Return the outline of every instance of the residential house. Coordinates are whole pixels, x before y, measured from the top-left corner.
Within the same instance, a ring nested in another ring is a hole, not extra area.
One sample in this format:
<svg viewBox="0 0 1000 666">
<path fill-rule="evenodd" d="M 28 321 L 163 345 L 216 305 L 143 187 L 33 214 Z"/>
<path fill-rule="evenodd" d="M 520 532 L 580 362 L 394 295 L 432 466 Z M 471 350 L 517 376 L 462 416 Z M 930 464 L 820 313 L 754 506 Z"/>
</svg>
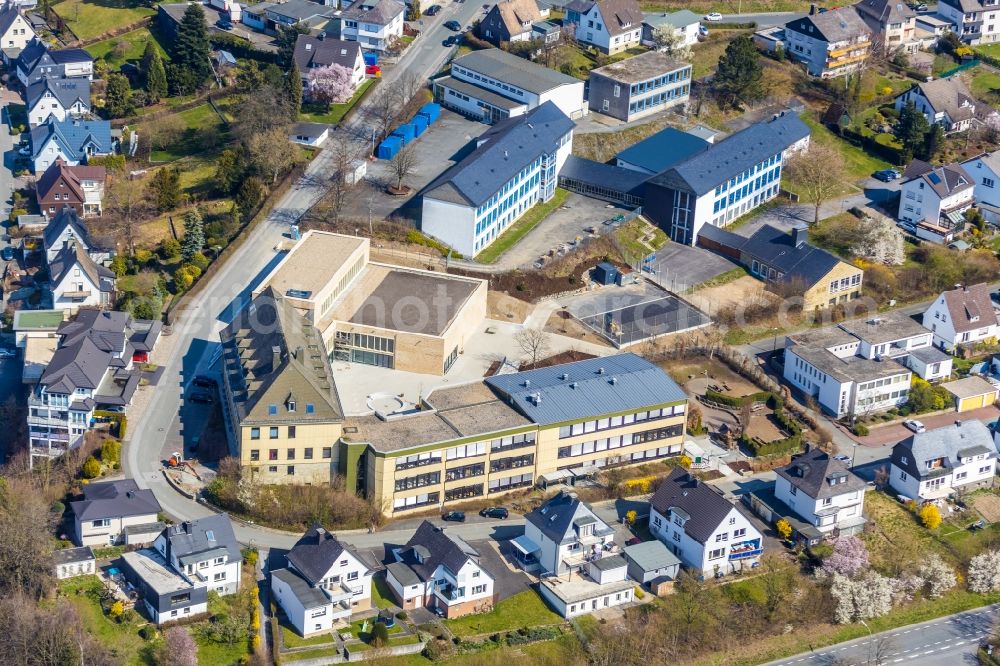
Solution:
<svg viewBox="0 0 1000 666">
<path fill-rule="evenodd" d="M 166 527 L 153 543 L 153 548 L 168 563 L 171 568 L 189 580 L 197 587 L 204 587 L 222 596 L 234 594 L 239 590 L 241 579 L 242 553 L 234 534 L 231 521 L 226 514 L 217 514 L 207 517 L 183 522 Z"/>
<path fill-rule="evenodd" d="M 777 196 L 780 189 L 782 168 L 789 155 L 808 146 L 810 129 L 795 113 L 785 112 L 768 121 L 754 124 L 725 138 L 646 181 L 644 214 L 666 231 L 673 241 L 693 246 L 704 225 L 723 226 Z"/>
<path fill-rule="evenodd" d="M 200 617 L 208 613 L 208 588 L 204 586 L 196 586 L 192 581 L 171 568 L 164 558 L 153 548 L 144 548 L 136 551 L 125 552 L 119 560 L 121 573 L 136 592 L 138 598 L 137 606 L 145 611 L 151 621 L 158 625 Z"/>
<path fill-rule="evenodd" d="M 984 153 L 962 162 L 961 166 L 974 181 L 974 192 L 973 196 L 977 207 L 987 220 L 994 225 L 1000 224 L 1000 169 L 1000 151 L 995 151 L 991 153 Z"/>
<path fill-rule="evenodd" d="M 140 489 L 133 479 L 91 483 L 83 486 L 83 499 L 68 503 L 73 516 L 74 542 L 81 546 L 101 546 L 151 543 L 164 526 L 157 521 L 161 508 L 152 491 L 147 489 Z M 131 535 L 125 531 L 133 527 Z"/>
<path fill-rule="evenodd" d="M 750 568 L 763 555 L 763 537 L 746 516 L 717 490 L 680 468 L 673 470 L 659 486 L 650 501 L 649 527 L 652 534 L 666 545 L 688 568 L 705 575 L 721 575 Z"/>
<path fill-rule="evenodd" d="M 93 550 L 88 546 L 55 550 L 52 556 L 56 579 L 61 580 L 83 575 L 95 575 L 97 571 L 96 560 Z"/>
<path fill-rule="evenodd" d="M 996 42 L 1000 36 L 1000 9 L 995 0 L 941 0 L 936 6 L 936 16 L 949 23 L 951 32 L 955 33 L 964 43 L 972 45 L 985 44 Z"/>
<path fill-rule="evenodd" d="M 480 38 L 498 46 L 504 42 L 516 42 L 527 41 L 534 38 L 533 24 L 543 20 L 535 0 L 500 0 L 492 6 L 481 20 L 478 29 Z"/>
<path fill-rule="evenodd" d="M 36 457 L 53 458 L 79 445 L 92 424 L 95 409 L 127 410 L 141 381 L 141 370 L 133 364 L 139 359 L 147 359 L 157 340 L 162 327 L 159 321 L 134 320 L 125 313 L 83 309 L 74 320 L 63 322 L 55 332 L 59 337 L 58 346 L 28 397 L 27 425 L 32 465 Z"/>
<path fill-rule="evenodd" d="M 988 427 L 979 420 L 968 420 L 914 434 L 896 445 L 892 449 L 889 483 L 900 495 L 919 501 L 940 499 L 956 492 L 962 492 L 993 484 L 996 468 L 997 450 Z"/>
<path fill-rule="evenodd" d="M 117 143 L 112 137 L 110 122 L 103 120 L 92 120 L 70 119 L 60 121 L 52 117 L 45 122 L 31 129 L 29 136 L 31 151 L 32 168 L 38 174 L 42 173 L 58 159 L 62 159 L 67 165 L 74 166 L 85 163 L 88 157 L 114 154 Z"/>
<path fill-rule="evenodd" d="M 331 126 L 322 123 L 298 122 L 292 125 L 289 134 L 289 140 L 299 144 L 314 147 L 321 147 L 329 137 Z"/>
<path fill-rule="evenodd" d="M 693 134 L 672 127 L 668 127 L 636 143 L 615 155 L 615 165 L 627 169 L 650 175 L 657 175 L 682 162 L 694 155 L 709 148 L 712 142 Z"/>
<path fill-rule="evenodd" d="M 623 550 L 623 554 L 628 564 L 628 574 L 634 580 L 653 589 L 662 581 L 677 579 L 682 561 L 661 541 L 656 539 L 627 546 Z"/>
<path fill-rule="evenodd" d="M 477 139 L 477 148 L 434 180 L 423 191 L 421 229 L 463 255 L 473 257 L 491 244 L 508 228 L 537 203 L 549 201 L 554 196 L 559 172 L 571 152 L 574 123 L 552 102 L 547 102 L 523 115 L 510 118 L 492 127 Z"/>
<path fill-rule="evenodd" d="M 864 498 L 867 483 L 849 470 L 846 464 L 833 458 L 830 454 L 819 449 L 809 449 L 804 453 L 793 457 L 791 463 L 776 469 L 775 496 L 783 502 L 803 520 L 825 534 L 832 536 L 852 535 L 862 531 L 866 522 L 864 514 Z"/>
<path fill-rule="evenodd" d="M 565 577 L 552 577 L 541 579 L 539 586 L 539 592 L 558 614 L 565 618 L 569 618 L 632 602 L 635 582 L 628 578 L 628 563 L 622 555 L 596 556 L 577 572 L 570 571 Z"/>
<path fill-rule="evenodd" d="M 458 536 L 425 520 L 420 525 L 404 547 L 393 549 L 392 554 L 395 561 L 386 566 L 386 580 L 398 604 L 405 610 L 423 607 L 440 610 L 445 617 L 450 618 L 491 610 L 495 601 L 494 576 L 481 564 L 478 552 Z"/>
<path fill-rule="evenodd" d="M 325 33 L 321 33 L 318 37 L 302 34 L 297 36 L 293 57 L 307 90 L 311 71 L 317 68 L 327 67 L 334 65 L 342 66 L 350 72 L 352 86 L 355 90 L 365 79 L 365 67 L 360 45 L 356 42 L 351 42 L 327 37 Z"/>
<path fill-rule="evenodd" d="M 594 47 L 607 54 L 615 54 L 640 45 L 643 28 L 644 17 L 637 0 L 573 0 L 565 5 L 566 14 L 564 23 L 576 25 L 575 36 L 577 41 Z"/>
<path fill-rule="evenodd" d="M 287 554 L 287 567 L 271 571 L 271 586 L 276 599 L 300 635 L 307 636 L 330 630 L 334 622 L 349 618 L 352 613 L 369 609 L 371 605 L 371 583 L 373 570 L 354 549 L 341 543 L 333 534 L 320 527 L 314 527 L 307 531 Z"/>
<path fill-rule="evenodd" d="M 858 343 L 855 354 L 867 359 L 892 359 L 905 366 L 922 379 L 933 382 L 949 378 L 952 371 L 952 358 L 933 346 L 933 335 L 930 330 L 905 314 L 897 312 L 888 312 L 865 319 L 855 319 L 842 322 L 836 327 L 857 339 Z"/>
<path fill-rule="evenodd" d="M 579 569 L 591 561 L 599 558 L 614 547 L 614 530 L 594 513 L 591 508 L 580 500 L 576 493 L 564 490 L 547 501 L 541 506 L 525 515 L 525 534 L 512 542 L 516 557 L 525 569 L 538 568 L 544 574 L 561 575 L 573 569 Z"/>
<path fill-rule="evenodd" d="M 405 8 L 404 4 L 395 0 L 358 0 L 340 15 L 340 38 L 349 41 L 359 42 L 365 50 L 384 51 L 402 37 Z"/>
<path fill-rule="evenodd" d="M 924 114 L 928 122 L 941 125 L 947 133 L 966 131 L 975 124 L 997 115 L 997 111 L 987 104 L 974 97 L 960 76 L 952 76 L 913 85 L 910 89 L 896 96 L 894 104 L 897 111 L 901 111 L 911 100 L 918 111 Z"/>
<path fill-rule="evenodd" d="M 282 29 L 295 26 L 305 28 L 311 32 L 325 29 L 331 21 L 335 20 L 336 13 L 335 4 L 319 3 L 308 0 L 288 0 L 287 2 L 269 3 L 263 6 L 263 12 L 264 32 L 277 35 Z"/>
<path fill-rule="evenodd" d="M 674 107 L 687 104 L 690 92 L 691 65 L 660 52 L 650 51 L 591 71 L 589 77 L 589 109 L 628 122 Z"/>
<path fill-rule="evenodd" d="M 1000 337 L 1000 328 L 998 324 L 996 308 L 990 296 L 990 285 L 985 282 L 976 285 L 960 286 L 941 293 L 922 315 L 923 326 L 933 331 L 933 345 L 949 352 L 953 351 L 960 345 L 971 345 Z"/>
<path fill-rule="evenodd" d="M 109 251 L 101 248 L 93 241 L 85 224 L 80 218 L 75 209 L 69 206 L 60 206 L 55 214 L 44 228 L 42 235 L 42 242 L 45 255 L 44 260 L 46 264 L 51 263 L 63 249 L 69 245 L 71 241 L 76 243 L 89 253 L 96 263 L 103 263 L 110 259 L 113 254 Z"/>
<path fill-rule="evenodd" d="M 957 163 L 935 166 L 919 160 L 913 160 L 904 171 L 901 182 L 898 219 L 921 239 L 944 244 L 951 242 L 964 225 L 964 212 L 974 205 L 975 182 L 962 166 Z"/>
<path fill-rule="evenodd" d="M 643 19 L 641 41 L 642 45 L 655 48 L 657 44 L 658 32 L 665 32 L 678 35 L 677 46 L 683 47 L 697 44 L 701 27 L 701 17 L 690 10 L 681 10 L 670 13 L 665 12 L 645 14 Z"/>
<path fill-rule="evenodd" d="M 784 28 L 785 50 L 789 57 L 804 63 L 809 74 L 824 78 L 830 78 L 848 75 L 864 66 L 872 47 L 872 31 L 851 5 L 819 13 L 814 13 L 788 22 Z"/>
<path fill-rule="evenodd" d="M 15 346 L 21 351 L 23 364 L 21 375 L 21 383 L 33 386 L 37 383 L 55 353 L 58 343 L 57 331 L 69 313 L 64 310 L 15 310 L 13 321 L 13 328 L 15 336 Z"/>
<path fill-rule="evenodd" d="M 917 12 L 908 5 L 898 0 L 862 0 L 854 5 L 854 9 L 870 29 L 872 33 L 873 47 L 880 50 L 882 54 L 892 57 L 896 53 L 912 54 L 918 50 L 922 42 L 918 37 L 916 25 Z"/>
<path fill-rule="evenodd" d="M 585 82 L 498 49 L 485 49 L 468 53 L 453 59 L 449 76 L 439 77 L 433 81 L 434 96 L 442 105 L 466 116 L 492 124 L 510 117 L 522 116 L 550 101 L 569 118 L 578 118 L 587 114 L 587 105 L 583 95 Z"/>
<path fill-rule="evenodd" d="M 100 216 L 102 212 L 102 203 L 107 175 L 106 168 L 102 166 L 70 166 L 58 158 L 39 178 L 35 184 L 36 198 L 40 211 L 51 217 L 55 217 L 57 212 L 65 207 L 72 209 L 80 217 Z"/>
<path fill-rule="evenodd" d="M 15 63 L 15 73 L 22 86 L 26 89 L 32 84 L 44 79 L 93 78 L 93 57 L 83 49 L 73 48 L 51 50 L 45 42 L 36 38 L 22 50 Z"/>
<path fill-rule="evenodd" d="M 116 291 L 116 275 L 109 269 L 100 264 L 96 263 L 84 247 L 75 241 L 69 241 L 48 264 L 49 278 L 49 286 L 53 309 L 63 309 L 74 312 L 84 307 L 99 307 L 104 308 L 112 305 Z"/>
<path fill-rule="evenodd" d="M 801 299 L 803 309 L 809 311 L 829 307 L 862 297 L 863 270 L 839 259 L 836 255 L 808 243 L 808 228 L 804 225 L 795 225 L 790 234 L 766 224 L 747 237 L 710 225 L 704 226 L 698 238 L 699 245 L 737 261 L 748 269 L 752 275 L 765 281 L 769 289 L 785 297 Z"/>
<path fill-rule="evenodd" d="M 0 10 L 0 51 L 2 55 L 4 64 L 9 68 L 29 42 L 36 38 L 36 34 L 20 8 L 15 3 L 6 3 Z"/>
</svg>

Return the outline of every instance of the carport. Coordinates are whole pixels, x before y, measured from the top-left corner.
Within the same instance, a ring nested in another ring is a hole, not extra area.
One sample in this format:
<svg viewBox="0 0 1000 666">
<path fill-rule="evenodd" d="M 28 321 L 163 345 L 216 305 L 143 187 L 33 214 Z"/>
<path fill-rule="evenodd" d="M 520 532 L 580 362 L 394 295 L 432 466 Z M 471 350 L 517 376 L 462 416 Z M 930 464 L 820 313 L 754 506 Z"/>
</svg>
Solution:
<svg viewBox="0 0 1000 666">
<path fill-rule="evenodd" d="M 540 550 L 540 547 L 531 540 L 525 534 L 510 541 L 513 551 L 514 558 L 519 566 L 526 571 L 531 571 L 539 566 L 539 562 L 535 554 Z"/>
<path fill-rule="evenodd" d="M 568 470 L 559 470 L 541 475 L 539 483 L 543 489 L 548 489 L 550 486 L 560 484 L 568 484 L 568 481 L 573 478 L 573 474 Z"/>
</svg>

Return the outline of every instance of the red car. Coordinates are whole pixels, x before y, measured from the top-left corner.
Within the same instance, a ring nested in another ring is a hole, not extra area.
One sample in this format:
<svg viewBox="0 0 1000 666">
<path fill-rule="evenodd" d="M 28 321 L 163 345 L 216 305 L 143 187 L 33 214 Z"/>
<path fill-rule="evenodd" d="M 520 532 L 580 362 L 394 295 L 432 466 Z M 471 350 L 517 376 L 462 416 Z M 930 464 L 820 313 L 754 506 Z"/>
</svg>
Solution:
<svg viewBox="0 0 1000 666">
<path fill-rule="evenodd" d="M 377 78 L 381 77 L 381 69 L 379 65 L 367 65 L 365 69 L 365 75 Z"/>
<path fill-rule="evenodd" d="M 626 545 L 629 546 L 636 545 L 642 543 L 641 539 L 637 537 L 632 537 L 626 541 Z"/>
</svg>

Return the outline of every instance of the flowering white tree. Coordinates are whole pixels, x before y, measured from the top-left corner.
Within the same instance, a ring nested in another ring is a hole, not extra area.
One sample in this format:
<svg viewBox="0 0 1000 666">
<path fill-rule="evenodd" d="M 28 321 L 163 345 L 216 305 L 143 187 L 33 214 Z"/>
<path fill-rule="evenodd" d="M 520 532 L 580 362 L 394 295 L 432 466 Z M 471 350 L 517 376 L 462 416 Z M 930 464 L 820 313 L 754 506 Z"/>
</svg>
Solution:
<svg viewBox="0 0 1000 666">
<path fill-rule="evenodd" d="M 842 624 L 874 618 L 888 613 L 892 607 L 893 581 L 869 569 L 862 577 L 855 580 L 839 574 L 834 573 L 830 591 L 837 603 L 834 613 L 835 622 Z"/>
<path fill-rule="evenodd" d="M 905 262 L 904 236 L 893 220 L 885 216 L 877 214 L 873 216 L 867 216 L 863 219 L 859 228 L 859 238 L 852 249 L 852 253 L 858 256 L 883 265 L 901 265 Z"/>
<path fill-rule="evenodd" d="M 920 577 L 924 580 L 927 587 L 928 597 L 933 598 L 940 597 L 943 593 L 956 585 L 957 579 L 954 570 L 936 553 L 927 557 L 919 570 Z"/>
<path fill-rule="evenodd" d="M 853 576 L 863 570 L 868 568 L 869 560 L 867 549 L 863 541 L 855 536 L 844 536 L 833 540 L 833 553 L 825 559 L 820 570 L 821 577 L 836 574 L 844 576 Z"/>
<path fill-rule="evenodd" d="M 925 579 L 919 575 L 910 573 L 912 574 L 906 574 L 896 579 L 892 579 L 892 583 L 894 594 L 894 601 L 899 602 L 905 602 L 912 601 L 914 594 L 925 586 Z"/>
<path fill-rule="evenodd" d="M 186 627 L 176 626 L 166 630 L 164 634 L 164 642 L 157 662 L 166 666 L 197 666 L 197 646 Z"/>
<path fill-rule="evenodd" d="M 311 98 L 324 104 L 328 107 L 332 104 L 345 102 L 349 100 L 354 91 L 350 70 L 340 65 L 334 64 L 328 66 L 317 68 L 311 71 L 309 75 L 309 94 Z"/>
<path fill-rule="evenodd" d="M 974 592 L 983 593 L 994 591 L 1000 589 L 1000 551 L 988 551 L 973 557 L 969 565 L 967 580 L 969 589 Z"/>
</svg>

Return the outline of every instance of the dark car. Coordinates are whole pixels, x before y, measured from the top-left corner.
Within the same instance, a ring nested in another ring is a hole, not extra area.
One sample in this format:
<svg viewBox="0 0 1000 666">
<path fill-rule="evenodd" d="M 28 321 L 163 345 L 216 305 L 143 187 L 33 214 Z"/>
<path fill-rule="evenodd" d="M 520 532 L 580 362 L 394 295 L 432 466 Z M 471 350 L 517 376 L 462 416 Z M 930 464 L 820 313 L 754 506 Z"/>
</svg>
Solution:
<svg viewBox="0 0 1000 666">
<path fill-rule="evenodd" d="M 462 511 L 450 511 L 442 515 L 442 520 L 446 521 L 457 522 L 465 522 L 465 513 Z"/>
<path fill-rule="evenodd" d="M 457 32 L 461 30 L 461 25 L 458 21 L 450 20 L 443 25 L 450 30 Z"/>
<path fill-rule="evenodd" d="M 9 261 L 13 260 L 14 256 L 14 248 L 11 246 L 5 246 L 0 252 L 0 259 L 5 261 Z"/>
<path fill-rule="evenodd" d="M 874 172 L 873 177 L 876 179 L 883 182 L 890 182 L 899 178 L 900 178 L 900 173 L 892 169 L 885 169 Z"/>
<path fill-rule="evenodd" d="M 203 375 L 198 375 L 193 379 L 192 384 L 195 386 L 203 388 L 211 388 L 213 389 L 217 387 L 217 381 L 213 378 Z"/>
<path fill-rule="evenodd" d="M 632 537 L 626 541 L 626 545 L 628 546 L 637 545 L 643 542 L 642 541 L 639 537 Z"/>
<path fill-rule="evenodd" d="M 428 16 L 433 16 L 440 12 L 442 6 L 435 4 L 427 8 L 423 13 Z"/>
<path fill-rule="evenodd" d="M 217 27 L 223 30 L 230 30 L 234 28 L 233 23 L 229 19 L 225 18 L 220 18 L 216 23 Z"/>
<path fill-rule="evenodd" d="M 489 507 L 491 508 L 486 508 L 480 511 L 480 516 L 490 518 L 507 519 L 509 516 L 509 510 L 503 507 Z"/>
<path fill-rule="evenodd" d="M 189 401 L 193 403 L 204 404 L 210 404 L 214 403 L 215 399 L 210 393 L 203 391 L 195 391 L 190 394 Z"/>
</svg>

